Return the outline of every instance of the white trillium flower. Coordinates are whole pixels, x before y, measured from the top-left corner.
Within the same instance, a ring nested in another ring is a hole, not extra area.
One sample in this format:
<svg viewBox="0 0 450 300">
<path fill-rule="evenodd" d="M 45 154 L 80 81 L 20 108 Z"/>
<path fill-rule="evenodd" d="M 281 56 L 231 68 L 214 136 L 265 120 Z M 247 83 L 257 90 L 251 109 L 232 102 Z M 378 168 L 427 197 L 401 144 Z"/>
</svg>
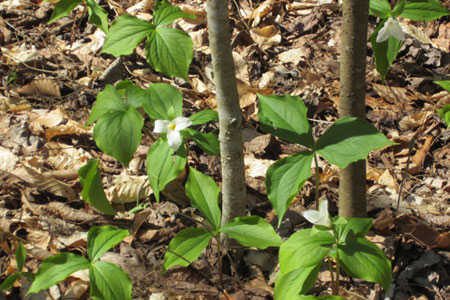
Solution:
<svg viewBox="0 0 450 300">
<path fill-rule="evenodd" d="M 379 31 L 376 40 L 377 44 L 385 41 L 391 36 L 399 40 L 404 40 L 405 38 L 405 34 L 402 29 L 399 23 L 395 18 L 389 17 L 387 21 L 385 22 L 383 26 Z"/>
<path fill-rule="evenodd" d="M 315 210 L 309 210 L 302 212 L 303 217 L 306 219 L 310 222 L 316 225 L 320 225 L 328 227 L 331 227 L 331 221 L 328 212 L 328 205 L 327 200 L 323 200 L 322 202 L 321 200 L 319 207 L 319 211 Z"/>
<path fill-rule="evenodd" d="M 181 144 L 183 140 L 182 135 L 181 137 L 180 131 L 190 126 L 192 123 L 190 119 L 183 117 L 178 117 L 170 121 L 168 120 L 155 120 L 154 133 L 166 133 L 169 146 L 175 151 L 177 151 Z"/>
</svg>

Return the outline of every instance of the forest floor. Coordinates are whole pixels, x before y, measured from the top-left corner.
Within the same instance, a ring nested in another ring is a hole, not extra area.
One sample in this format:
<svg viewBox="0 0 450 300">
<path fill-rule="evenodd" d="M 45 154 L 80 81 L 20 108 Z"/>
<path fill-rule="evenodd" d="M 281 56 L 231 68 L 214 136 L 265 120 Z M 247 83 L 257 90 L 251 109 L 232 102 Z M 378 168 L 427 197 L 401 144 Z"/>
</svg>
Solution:
<svg viewBox="0 0 450 300">
<path fill-rule="evenodd" d="M 188 268 L 174 268 L 161 276 L 162 261 L 169 242 L 178 231 L 194 224 L 181 215 L 195 215 L 195 209 L 178 205 L 186 195 L 165 190 L 161 203 L 156 202 L 146 178 L 145 158 L 149 147 L 156 138 L 149 122 L 145 122 L 142 141 L 128 169 L 96 148 L 91 127 L 84 127 L 97 94 L 107 85 L 126 79 L 144 88 L 155 82 L 165 82 L 177 87 L 183 94 L 185 117 L 202 109 L 217 109 L 211 74 L 212 68 L 207 36 L 205 2 L 201 0 L 170 1 L 198 17 L 193 23 L 180 19 L 174 23 L 191 36 L 194 43 L 194 56 L 187 81 L 163 76 L 149 69 L 141 43 L 133 54 L 119 59 L 100 52 L 103 41 L 101 31 L 89 23 L 83 9 L 76 8 L 69 16 L 47 25 L 54 2 L 31 1 L 4 1 L 0 3 L 1 82 L 0 87 L 0 229 L 0 282 L 15 268 L 14 251 L 18 241 L 22 241 L 27 249 L 26 271 L 35 272 L 44 258 L 64 251 L 80 254 L 86 254 L 86 236 L 90 226 L 111 224 L 129 230 L 132 234 L 102 258 L 117 264 L 128 273 L 133 283 L 133 299 L 272 299 L 277 263 L 277 248 L 260 251 L 247 250 L 235 276 L 224 273 L 224 286 L 220 285 L 216 252 L 210 248 Z M 393 284 L 389 296 L 393 299 L 450 299 L 450 178 L 450 133 L 435 110 L 450 102 L 450 95 L 432 81 L 450 79 L 450 17 L 445 17 L 428 23 L 399 20 L 410 32 L 387 76 L 387 85 L 382 83 L 375 69 L 370 43 L 368 44 L 366 109 L 367 119 L 397 145 L 372 152 L 367 161 L 368 215 L 374 219 L 374 225 L 367 238 L 379 244 L 393 264 Z M 244 124 L 245 155 L 248 211 L 276 225 L 276 216 L 266 196 L 264 179 L 267 168 L 278 159 L 297 152 L 297 147 L 259 131 L 257 93 L 300 96 L 308 108 L 308 116 L 316 138 L 338 117 L 340 32 L 342 7 L 335 1 L 261 1 L 239 0 L 230 3 L 233 53 Z M 120 212 L 114 218 L 105 216 L 85 204 L 80 195 L 79 168 L 92 158 L 100 159 L 104 187 L 109 199 Z M 314 206 L 314 180 L 313 175 L 293 202 L 279 230 L 283 238 L 299 229 L 309 227 L 301 212 Z M 86 273 L 79 272 L 54 287 L 26 299 L 89 299 L 89 282 Z M 331 214 L 336 216 L 338 204 L 338 169 L 320 160 L 320 198 L 329 200 Z M 109 11 L 110 21 L 125 13 L 151 20 L 152 1 L 101 1 L 100 5 Z M 386 296 L 379 286 L 344 276 L 341 284 L 347 299 L 380 299 Z M 212 177 L 220 184 L 220 161 L 191 144 L 188 155 L 189 165 Z M 330 293 L 330 275 L 323 269 L 311 292 L 315 295 Z M 2 295 L 0 299 L 24 299 L 28 284 L 24 279 Z M 127 211 L 137 204 L 136 199 L 148 206 L 136 215 Z M 369 31 L 373 33 L 377 20 L 370 16 Z M 218 133 L 217 124 L 200 129 Z M 411 153 L 408 147 L 413 136 L 416 140 Z M 408 155 L 411 163 L 406 171 Z"/>
</svg>

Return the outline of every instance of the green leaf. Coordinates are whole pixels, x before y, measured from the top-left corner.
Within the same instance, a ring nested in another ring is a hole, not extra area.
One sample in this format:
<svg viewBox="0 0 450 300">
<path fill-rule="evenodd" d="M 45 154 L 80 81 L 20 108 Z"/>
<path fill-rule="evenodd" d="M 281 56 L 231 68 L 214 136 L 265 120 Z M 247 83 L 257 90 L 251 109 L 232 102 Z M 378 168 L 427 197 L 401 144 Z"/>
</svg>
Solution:
<svg viewBox="0 0 450 300">
<path fill-rule="evenodd" d="M 22 272 L 21 275 L 22 276 L 29 280 L 30 281 L 34 281 L 35 277 L 35 274 L 30 272 Z"/>
<path fill-rule="evenodd" d="M 122 80 L 115 85 L 115 89 L 117 90 L 121 97 L 125 97 L 126 89 L 131 86 L 135 86 L 132 81 L 128 80 Z"/>
<path fill-rule="evenodd" d="M 186 13 L 176 6 L 171 5 L 168 1 L 163 0 L 162 2 L 157 0 L 154 7 L 153 22 L 158 27 L 162 26 L 166 26 L 172 24 L 174 20 L 179 18 L 183 18 L 196 19 L 195 15 L 193 15 Z"/>
<path fill-rule="evenodd" d="M 117 266 L 108 262 L 98 261 L 91 265 L 89 270 L 90 288 L 90 296 L 95 300 L 131 300 L 132 283 L 128 275 L 121 269 Z"/>
<path fill-rule="evenodd" d="M 311 128 L 307 119 L 307 108 L 299 97 L 296 97 L 288 95 L 283 96 L 273 95 L 264 95 L 258 94 L 259 102 L 259 111 L 258 116 L 262 131 L 267 132 L 293 143 L 300 144 L 307 147 L 312 148 L 314 144 L 314 141 Z"/>
<path fill-rule="evenodd" d="M 140 19 L 134 16 L 126 15 L 122 15 L 113 22 L 108 32 L 103 46 L 102 53 L 108 53 L 116 56 L 133 54 L 134 49 L 143 39 L 149 35 L 156 29 L 155 25 Z"/>
<path fill-rule="evenodd" d="M 402 0 L 398 1 L 396 5 L 395 5 L 391 15 L 394 17 L 396 17 L 400 15 L 403 11 L 405 7 L 406 1 L 407 0 Z"/>
<path fill-rule="evenodd" d="M 311 229 L 306 229 L 294 233 L 289 239 L 282 243 L 279 253 L 280 269 L 282 273 L 288 273 L 296 269 L 314 266 L 321 264 L 323 260 L 335 242 L 334 237 L 329 232 L 323 231 L 317 232 L 313 235 L 311 235 Z"/>
<path fill-rule="evenodd" d="M 389 2 L 386 0 L 370 0 L 369 5 L 370 3 L 369 9 L 369 13 L 373 15 L 377 16 L 383 19 L 387 18 L 391 12 L 391 8 Z"/>
<path fill-rule="evenodd" d="M 1 284 L 0 287 L 0 291 L 7 290 L 13 287 L 14 282 L 21 276 L 21 274 L 20 272 L 9 275 Z"/>
<path fill-rule="evenodd" d="M 351 163 L 366 158 L 371 151 L 395 144 L 389 140 L 372 125 L 368 122 L 359 118 L 349 117 L 345 117 L 336 121 L 318 140 L 316 144 L 316 151 L 331 163 L 345 169 Z"/>
<path fill-rule="evenodd" d="M 89 229 L 87 240 L 88 248 L 87 250 L 88 256 L 91 262 L 97 261 L 103 254 L 121 241 L 130 234 L 129 233 L 128 230 L 122 229 L 118 229 L 113 226 L 94 226 Z"/>
<path fill-rule="evenodd" d="M 93 135 L 97 146 L 105 153 L 113 157 L 126 166 L 127 166 L 134 154 L 141 140 L 141 131 L 143 126 L 144 120 L 143 118 L 136 108 L 130 105 L 126 111 L 117 111 L 108 113 L 101 116 L 94 128 Z"/>
<path fill-rule="evenodd" d="M 158 27 L 156 30 L 152 31 L 146 42 L 145 50 L 147 59 L 148 62 L 153 69 L 168 76 L 179 77 L 187 79 L 189 67 L 193 57 L 193 43 L 191 37 L 187 34 L 177 29 L 164 27 Z"/>
<path fill-rule="evenodd" d="M 152 144 L 148 153 L 146 163 L 149 181 L 157 201 L 159 202 L 159 194 L 169 182 L 177 178 L 180 173 L 184 168 L 186 164 L 186 150 L 184 147 L 180 147 L 175 154 L 172 148 L 168 144 L 166 140 L 160 138 Z"/>
<path fill-rule="evenodd" d="M 60 254 L 50 257 L 44 260 L 41 264 L 36 274 L 35 279 L 29 289 L 27 295 L 31 293 L 36 293 L 40 291 L 48 288 L 64 280 L 68 277 L 73 273 L 77 271 L 89 268 L 90 264 L 88 260 L 81 256 L 70 253 L 60 253 Z"/>
<path fill-rule="evenodd" d="M 212 110 L 202 110 L 195 114 L 190 116 L 189 118 L 192 122 L 192 125 L 197 125 L 204 124 L 211 121 L 215 121 L 218 122 L 218 114 L 216 111 Z"/>
<path fill-rule="evenodd" d="M 220 156 L 220 144 L 217 135 L 213 133 L 203 133 L 196 130 L 189 128 L 182 130 L 187 133 L 206 154 L 213 156 Z"/>
<path fill-rule="evenodd" d="M 89 21 L 101 29 L 103 32 L 108 33 L 108 13 L 93 0 L 85 0 L 88 11 L 89 17 Z"/>
<path fill-rule="evenodd" d="M 412 2 L 408 1 L 406 4 L 404 9 L 400 16 L 415 21 L 430 21 L 445 16 L 449 15 L 450 13 L 439 1 L 417 2 Z"/>
<path fill-rule="evenodd" d="M 437 111 L 440 116 L 444 121 L 448 129 L 450 126 L 450 104 L 448 104 L 443 107 L 443 108 L 437 110 Z"/>
<path fill-rule="evenodd" d="M 288 273 L 283 273 L 279 272 L 276 278 L 274 292 L 274 300 L 295 299 L 300 294 L 306 294 L 312 287 L 318 276 L 321 266 L 321 264 L 317 264 L 319 265 L 310 267 L 297 269 L 292 271 Z"/>
<path fill-rule="evenodd" d="M 179 231 L 169 244 L 169 248 L 165 255 L 164 261 L 163 272 L 165 272 L 170 268 L 176 266 L 187 266 L 198 258 L 203 251 L 209 243 L 212 237 L 206 229 L 202 228 L 189 228 Z"/>
<path fill-rule="evenodd" d="M 192 206 L 198 209 L 214 228 L 215 229 L 219 229 L 221 224 L 221 214 L 218 203 L 218 199 L 220 190 L 212 178 L 203 174 L 192 168 L 188 168 L 190 170 L 188 179 L 186 183 L 186 193 L 190 200 Z"/>
<path fill-rule="evenodd" d="M 97 95 L 97 100 L 91 111 L 89 121 L 88 119 L 87 125 L 89 125 L 96 121 L 102 116 L 112 111 L 120 111 L 125 112 L 128 106 L 123 102 L 122 97 L 118 91 L 113 86 L 108 84 L 102 92 Z"/>
<path fill-rule="evenodd" d="M 382 251 L 374 244 L 360 237 L 353 239 L 348 239 L 346 243 L 338 246 L 338 252 L 339 260 L 344 271 L 351 276 L 363 279 L 372 282 L 380 283 L 387 292 L 390 288 L 392 276 L 391 271 L 391 263 L 384 255 Z"/>
<path fill-rule="evenodd" d="M 60 0 L 55 4 L 54 9 L 51 16 L 49 22 L 48 20 L 48 24 L 52 23 L 61 18 L 67 15 L 77 6 L 84 1 L 82 0 Z"/>
<path fill-rule="evenodd" d="M 91 160 L 78 170 L 78 172 L 83 189 L 82 190 L 81 194 L 85 202 L 91 205 L 100 211 L 106 214 L 111 215 L 115 215 L 116 213 L 113 207 L 109 203 L 103 189 L 102 182 L 98 168 L 99 160 Z"/>
<path fill-rule="evenodd" d="M 346 218 L 347 223 L 343 224 L 338 224 L 334 223 L 335 225 L 335 229 L 336 235 L 340 243 L 345 243 L 347 238 L 364 237 L 370 229 L 372 225 L 372 218 Z"/>
<path fill-rule="evenodd" d="M 278 216 L 278 226 L 280 225 L 284 215 L 293 199 L 297 194 L 305 182 L 311 175 L 311 164 L 313 157 L 313 153 L 309 151 L 303 151 L 294 155 L 286 157 L 276 162 L 267 170 L 266 177 L 266 185 L 268 197 Z"/>
<path fill-rule="evenodd" d="M 175 117 L 179 117 L 182 116 L 182 95 L 179 90 L 172 86 L 168 84 L 162 83 L 152 83 L 147 90 L 149 94 L 149 100 L 144 102 L 143 106 L 145 111 L 150 118 L 156 120 L 171 120 Z M 175 116 L 169 116 L 169 112 L 171 107 L 172 107 Z"/>
<path fill-rule="evenodd" d="M 271 224 L 267 222 L 259 216 L 245 216 L 247 217 L 236 218 L 222 226 L 220 231 L 226 233 L 230 238 L 234 239 L 244 246 L 249 247 L 254 247 L 260 249 L 264 249 L 268 247 L 278 247 L 281 245 L 282 241 L 279 235 L 275 231 Z"/>
<path fill-rule="evenodd" d="M 146 101 L 149 101 L 150 97 L 149 92 L 133 84 L 132 84 L 128 86 L 127 85 L 125 92 L 126 99 L 126 103 L 136 108 L 139 108 L 143 106 Z"/>
<path fill-rule="evenodd" d="M 450 80 L 443 80 L 441 81 L 432 81 L 435 83 L 439 85 L 448 92 L 450 92 Z"/>
<path fill-rule="evenodd" d="M 374 53 L 375 62 L 377 71 L 379 72 L 382 77 L 383 82 L 384 81 L 389 68 L 395 60 L 397 56 L 399 50 L 403 42 L 398 40 L 391 36 L 386 41 L 379 43 L 375 42 L 379 31 L 383 26 L 383 25 L 386 20 L 380 23 L 376 29 L 370 37 L 370 39 Z"/>
<path fill-rule="evenodd" d="M 20 241 L 17 248 L 16 247 L 15 255 L 17 266 L 18 273 L 19 272 L 21 272 L 26 259 L 26 250 L 22 242 Z"/>
</svg>

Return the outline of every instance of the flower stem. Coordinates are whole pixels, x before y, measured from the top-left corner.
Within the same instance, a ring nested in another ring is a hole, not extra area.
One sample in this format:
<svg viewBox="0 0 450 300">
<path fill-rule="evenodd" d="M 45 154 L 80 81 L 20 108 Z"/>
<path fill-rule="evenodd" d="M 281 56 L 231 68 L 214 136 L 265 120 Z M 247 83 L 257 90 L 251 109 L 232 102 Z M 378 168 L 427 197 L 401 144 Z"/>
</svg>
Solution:
<svg viewBox="0 0 450 300">
<path fill-rule="evenodd" d="M 331 282 L 332 289 L 334 289 L 334 287 L 336 284 L 334 278 L 334 273 L 331 259 L 330 256 L 327 260 L 329 272 L 330 272 Z"/>
<path fill-rule="evenodd" d="M 320 176 L 320 172 L 318 162 L 317 155 L 318 154 L 314 153 L 315 171 L 315 198 L 316 210 L 320 209 L 319 208 L 319 194 Z"/>
</svg>

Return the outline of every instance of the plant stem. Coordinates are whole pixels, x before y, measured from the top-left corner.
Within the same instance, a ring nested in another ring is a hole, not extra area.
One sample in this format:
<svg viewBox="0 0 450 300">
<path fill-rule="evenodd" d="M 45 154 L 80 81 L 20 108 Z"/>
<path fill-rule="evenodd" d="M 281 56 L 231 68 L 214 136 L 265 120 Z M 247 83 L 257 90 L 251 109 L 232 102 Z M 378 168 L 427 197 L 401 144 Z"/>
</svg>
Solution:
<svg viewBox="0 0 450 300">
<path fill-rule="evenodd" d="M 315 200 L 316 210 L 320 209 L 319 208 L 319 195 L 320 177 L 320 172 L 318 162 L 317 154 L 315 153 L 314 153 L 315 171 Z"/>
<path fill-rule="evenodd" d="M 340 279 L 340 269 L 339 258 L 338 251 L 336 251 L 336 277 L 335 286 L 333 292 L 334 295 L 339 295 Z"/>
<path fill-rule="evenodd" d="M 331 285 L 333 290 L 336 288 L 334 288 L 336 284 L 335 282 L 334 275 L 334 274 L 331 258 L 329 257 L 327 261 L 328 265 L 328 268 L 330 272 L 331 281 Z"/>
<path fill-rule="evenodd" d="M 222 290 L 224 290 L 225 289 L 224 284 L 223 277 L 222 262 L 222 258 L 221 243 L 220 238 L 217 236 L 215 236 L 215 238 L 217 242 L 217 249 L 219 256 L 218 266 L 219 270 L 219 278 Z"/>
</svg>

